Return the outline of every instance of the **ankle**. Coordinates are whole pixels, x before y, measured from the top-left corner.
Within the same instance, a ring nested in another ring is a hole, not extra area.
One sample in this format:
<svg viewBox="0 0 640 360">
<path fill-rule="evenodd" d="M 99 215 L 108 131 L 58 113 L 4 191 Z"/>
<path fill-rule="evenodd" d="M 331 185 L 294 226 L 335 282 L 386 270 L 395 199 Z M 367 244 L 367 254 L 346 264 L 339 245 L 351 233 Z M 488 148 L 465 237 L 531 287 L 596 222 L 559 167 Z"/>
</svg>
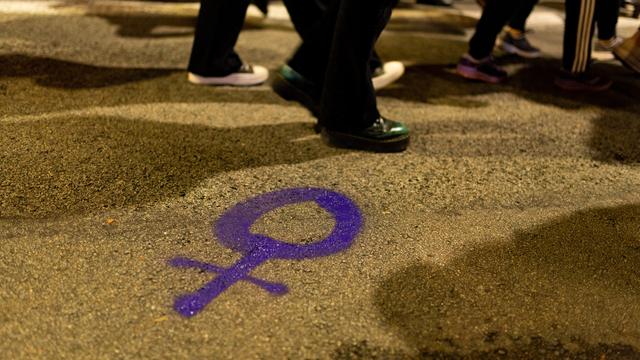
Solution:
<svg viewBox="0 0 640 360">
<path fill-rule="evenodd" d="M 506 31 L 512 38 L 519 39 L 523 37 L 524 37 L 524 31 L 513 28 L 509 26 L 507 26 Z"/>
<path fill-rule="evenodd" d="M 485 63 L 491 60 L 492 59 L 491 55 L 485 57 L 479 58 L 477 58 L 473 56 L 468 53 L 467 53 L 463 55 L 463 58 L 474 64 L 480 64 Z"/>
<path fill-rule="evenodd" d="M 608 39 L 598 39 L 598 42 L 603 45 L 608 46 L 610 46 L 614 44 L 617 40 L 617 36 L 614 36 Z"/>
</svg>

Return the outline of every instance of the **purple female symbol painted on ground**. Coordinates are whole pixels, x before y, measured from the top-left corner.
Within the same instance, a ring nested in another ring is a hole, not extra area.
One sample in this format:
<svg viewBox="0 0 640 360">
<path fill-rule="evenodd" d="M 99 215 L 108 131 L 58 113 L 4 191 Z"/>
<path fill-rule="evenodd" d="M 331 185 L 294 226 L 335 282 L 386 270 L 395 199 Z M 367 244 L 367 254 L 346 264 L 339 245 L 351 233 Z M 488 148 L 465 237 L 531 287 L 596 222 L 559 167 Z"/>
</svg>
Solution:
<svg viewBox="0 0 640 360">
<path fill-rule="evenodd" d="M 198 313 L 220 294 L 238 281 L 249 281 L 276 295 L 282 295 L 288 291 L 287 285 L 269 282 L 249 276 L 253 269 L 270 259 L 288 259 L 297 260 L 327 256 L 347 249 L 352 243 L 362 227 L 362 217 L 360 211 L 353 201 L 344 195 L 333 191 L 317 188 L 293 188 L 264 194 L 236 205 L 220 217 L 215 225 L 215 232 L 219 241 L 225 246 L 245 254 L 237 263 L 228 268 L 184 258 L 174 258 L 168 263 L 172 266 L 186 268 L 197 268 L 207 272 L 215 272 L 219 275 L 196 292 L 180 296 L 174 303 L 174 309 L 183 316 L 190 317 Z M 323 240 L 307 245 L 298 245 L 282 242 L 263 235 L 251 233 L 250 228 L 261 216 L 270 211 L 287 205 L 314 201 L 334 217 L 335 223 L 333 231 Z"/>
</svg>

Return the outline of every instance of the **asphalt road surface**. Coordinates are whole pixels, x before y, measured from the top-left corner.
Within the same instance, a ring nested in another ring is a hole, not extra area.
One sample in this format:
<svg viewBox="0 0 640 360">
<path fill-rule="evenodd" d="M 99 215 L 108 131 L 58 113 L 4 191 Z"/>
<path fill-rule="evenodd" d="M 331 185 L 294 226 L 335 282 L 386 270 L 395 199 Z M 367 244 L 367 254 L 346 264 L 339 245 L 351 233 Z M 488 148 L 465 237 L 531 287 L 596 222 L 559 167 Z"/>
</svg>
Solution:
<svg viewBox="0 0 640 360">
<path fill-rule="evenodd" d="M 266 85 L 248 89 L 188 85 L 185 68 L 190 50 L 196 4 L 175 3 L 0 1 L 0 353 L 4 359 L 482 359 L 640 359 L 640 77 L 604 56 L 593 68 L 615 80 L 612 90 L 599 94 L 568 94 L 553 87 L 562 41 L 562 3 L 543 2 L 531 18 L 531 41 L 542 48 L 545 57 L 529 62 L 497 52 L 498 61 L 509 69 L 510 81 L 500 86 L 463 81 L 453 72 L 480 11 L 473 1 L 464 0 L 450 10 L 403 4 L 377 44 L 383 58 L 404 61 L 408 71 L 399 82 L 379 93 L 379 106 L 385 116 L 407 122 L 412 131 L 412 146 L 403 154 L 374 154 L 327 147 L 312 130 L 314 119 L 302 107 L 281 100 Z M 299 42 L 280 4 L 275 4 L 266 20 L 252 10 L 237 49 L 247 61 L 278 69 Z M 621 19 L 620 34 L 629 36 L 638 26 L 637 20 Z"/>
</svg>

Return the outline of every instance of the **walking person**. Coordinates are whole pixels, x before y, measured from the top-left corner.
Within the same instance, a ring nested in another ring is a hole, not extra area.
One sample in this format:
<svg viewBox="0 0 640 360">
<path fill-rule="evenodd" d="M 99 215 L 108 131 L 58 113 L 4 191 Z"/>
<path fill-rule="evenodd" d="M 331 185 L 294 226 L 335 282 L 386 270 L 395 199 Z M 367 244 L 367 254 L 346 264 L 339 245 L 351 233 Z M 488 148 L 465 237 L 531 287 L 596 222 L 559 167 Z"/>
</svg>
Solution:
<svg viewBox="0 0 640 360">
<path fill-rule="evenodd" d="M 405 150 L 409 142 L 409 130 L 404 124 L 384 118 L 378 111 L 372 79 L 371 59 L 375 42 L 388 21 L 397 0 L 327 0 L 325 11 L 310 8 L 308 0 L 287 0 L 286 5 L 294 23 L 299 30 L 303 41 L 286 65 L 280 69 L 273 82 L 273 89 L 285 99 L 299 102 L 313 113 L 318 119 L 317 129 L 325 140 L 334 146 L 380 152 L 395 152 Z M 299 19 L 316 19 L 311 26 L 300 27 Z"/>
</svg>

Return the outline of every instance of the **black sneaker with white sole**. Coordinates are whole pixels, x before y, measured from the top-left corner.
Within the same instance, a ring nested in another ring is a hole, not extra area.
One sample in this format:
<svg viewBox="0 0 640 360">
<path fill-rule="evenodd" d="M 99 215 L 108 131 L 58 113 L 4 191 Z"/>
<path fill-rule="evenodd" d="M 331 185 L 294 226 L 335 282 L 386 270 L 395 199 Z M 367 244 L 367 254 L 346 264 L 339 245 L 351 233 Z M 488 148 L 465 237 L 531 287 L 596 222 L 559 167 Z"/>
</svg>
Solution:
<svg viewBox="0 0 640 360">
<path fill-rule="evenodd" d="M 541 53 L 539 49 L 531 45 L 528 40 L 524 34 L 519 37 L 514 37 L 510 32 L 506 31 L 500 38 L 498 42 L 500 48 L 506 52 L 511 54 L 515 54 L 521 57 L 528 58 L 537 58 L 541 56 Z"/>
<path fill-rule="evenodd" d="M 239 86 L 253 86 L 262 84 L 269 78 L 269 71 L 264 67 L 256 65 L 255 67 L 244 63 L 236 72 L 223 76 L 204 76 L 189 72 L 188 75 L 188 81 L 194 84 L 200 85 Z"/>
</svg>

